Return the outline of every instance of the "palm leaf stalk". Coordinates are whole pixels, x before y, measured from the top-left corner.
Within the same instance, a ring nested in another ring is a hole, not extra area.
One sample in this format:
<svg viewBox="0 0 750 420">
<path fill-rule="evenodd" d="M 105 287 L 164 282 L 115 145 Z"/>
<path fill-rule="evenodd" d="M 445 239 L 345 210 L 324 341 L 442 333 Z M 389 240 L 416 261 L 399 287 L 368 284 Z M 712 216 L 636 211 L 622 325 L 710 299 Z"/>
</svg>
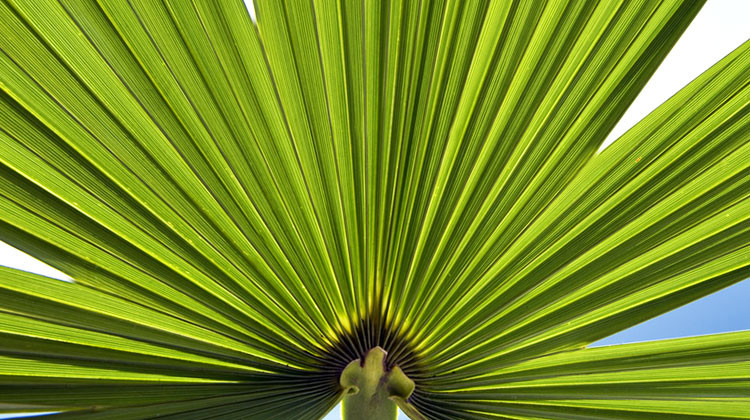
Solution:
<svg viewBox="0 0 750 420">
<path fill-rule="evenodd" d="M 345 419 L 394 419 L 397 405 L 412 419 L 613 419 L 750 418 L 750 331 L 587 349 L 590 343 L 750 277 L 750 42 L 745 42 L 600 153 L 599 146 L 700 8 L 700 1 L 433 1 L 257 0 L 257 25 L 240 0 L 1 0 L 0 19 L 0 239 L 63 271 L 75 281 L 68 283 L 8 268 L 0 268 L 0 413 L 55 411 L 54 418 L 318 419 L 342 400 Z"/>
</svg>

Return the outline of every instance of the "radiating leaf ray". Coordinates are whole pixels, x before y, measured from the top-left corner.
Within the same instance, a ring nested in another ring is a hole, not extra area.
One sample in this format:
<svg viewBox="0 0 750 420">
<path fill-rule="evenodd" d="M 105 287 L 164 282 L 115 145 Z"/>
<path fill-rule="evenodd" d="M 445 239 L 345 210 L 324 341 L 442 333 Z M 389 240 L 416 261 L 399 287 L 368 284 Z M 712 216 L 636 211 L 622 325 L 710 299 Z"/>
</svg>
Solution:
<svg viewBox="0 0 750 420">
<path fill-rule="evenodd" d="M 571 351 L 535 358 L 463 381 L 440 384 L 430 391 L 441 402 L 437 404 L 453 416 L 462 416 L 464 411 L 470 411 L 483 418 L 501 418 L 507 415 L 571 418 L 583 416 L 603 418 L 693 418 L 700 415 L 709 418 L 746 418 L 750 395 L 746 386 L 750 372 L 750 362 L 747 351 L 749 332 L 739 332 L 699 337 L 630 344 Z"/>
</svg>

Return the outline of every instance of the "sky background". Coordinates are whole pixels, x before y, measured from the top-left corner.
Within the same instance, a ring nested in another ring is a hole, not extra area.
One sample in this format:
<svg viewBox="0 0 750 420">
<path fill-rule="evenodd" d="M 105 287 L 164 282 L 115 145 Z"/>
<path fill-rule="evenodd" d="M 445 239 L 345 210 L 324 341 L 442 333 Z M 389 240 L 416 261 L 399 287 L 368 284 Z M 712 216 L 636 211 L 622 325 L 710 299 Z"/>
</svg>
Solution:
<svg viewBox="0 0 750 420">
<path fill-rule="evenodd" d="M 750 0 L 709 0 L 706 4 L 604 143 L 603 148 L 610 144 L 641 119 L 713 64 L 750 38 L 750 25 L 747 20 L 750 15 Z M 597 342 L 595 346 L 616 344 L 750 329 L 750 280 L 745 280 L 721 291 Z M 0 264 L 64 280 L 71 281 L 66 275 L 11 247 L 0 241 Z M 335 420 L 340 419 L 340 412 L 338 407 L 324 419 Z M 0 413 L 0 419 L 13 418 Z M 245 0 L 249 5 L 253 17 L 251 0 Z M 400 413 L 399 420 L 409 420 Z"/>
</svg>

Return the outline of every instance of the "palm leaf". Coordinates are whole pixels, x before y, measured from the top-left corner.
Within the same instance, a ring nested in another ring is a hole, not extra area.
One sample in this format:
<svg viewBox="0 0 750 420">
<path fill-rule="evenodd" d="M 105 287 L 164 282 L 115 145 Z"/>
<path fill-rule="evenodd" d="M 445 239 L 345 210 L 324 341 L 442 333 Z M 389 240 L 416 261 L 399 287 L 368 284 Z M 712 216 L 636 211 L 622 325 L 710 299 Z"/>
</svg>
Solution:
<svg viewBox="0 0 750 420">
<path fill-rule="evenodd" d="M 60 418 L 320 418 L 343 398 L 346 418 L 393 418 L 396 403 L 413 419 L 548 418 L 750 418 L 750 334 L 744 332 L 588 349 L 592 342 L 750 277 L 750 42 L 746 42 L 671 98 L 600 154 L 599 146 L 698 11 L 702 2 L 491 1 L 485 0 L 412 2 L 256 1 L 257 25 L 241 1 L 77 0 L 7 0 L 0 9 L 0 239 L 63 271 L 75 281 L 68 283 L 0 267 L 0 412 L 57 411 Z"/>
</svg>

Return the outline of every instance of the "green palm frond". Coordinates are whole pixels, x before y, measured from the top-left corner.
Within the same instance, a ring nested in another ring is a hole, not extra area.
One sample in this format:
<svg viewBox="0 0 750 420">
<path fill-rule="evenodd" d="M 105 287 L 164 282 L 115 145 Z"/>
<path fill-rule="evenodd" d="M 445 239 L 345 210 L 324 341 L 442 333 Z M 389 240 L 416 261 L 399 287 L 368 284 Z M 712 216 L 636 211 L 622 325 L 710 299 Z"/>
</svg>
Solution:
<svg viewBox="0 0 750 420">
<path fill-rule="evenodd" d="M 703 4 L 698 1 L 435 1 L 257 0 L 255 24 L 241 0 L 1 0 L 0 17 L 0 238 L 71 276 L 69 283 L 0 266 L 0 413 L 57 411 L 56 418 L 319 419 L 342 400 L 346 419 L 393 419 L 398 405 L 411 419 L 613 419 L 750 418 L 750 331 L 589 349 L 590 343 L 750 277 L 750 40 L 713 66 L 600 153 L 598 148 Z"/>
</svg>

